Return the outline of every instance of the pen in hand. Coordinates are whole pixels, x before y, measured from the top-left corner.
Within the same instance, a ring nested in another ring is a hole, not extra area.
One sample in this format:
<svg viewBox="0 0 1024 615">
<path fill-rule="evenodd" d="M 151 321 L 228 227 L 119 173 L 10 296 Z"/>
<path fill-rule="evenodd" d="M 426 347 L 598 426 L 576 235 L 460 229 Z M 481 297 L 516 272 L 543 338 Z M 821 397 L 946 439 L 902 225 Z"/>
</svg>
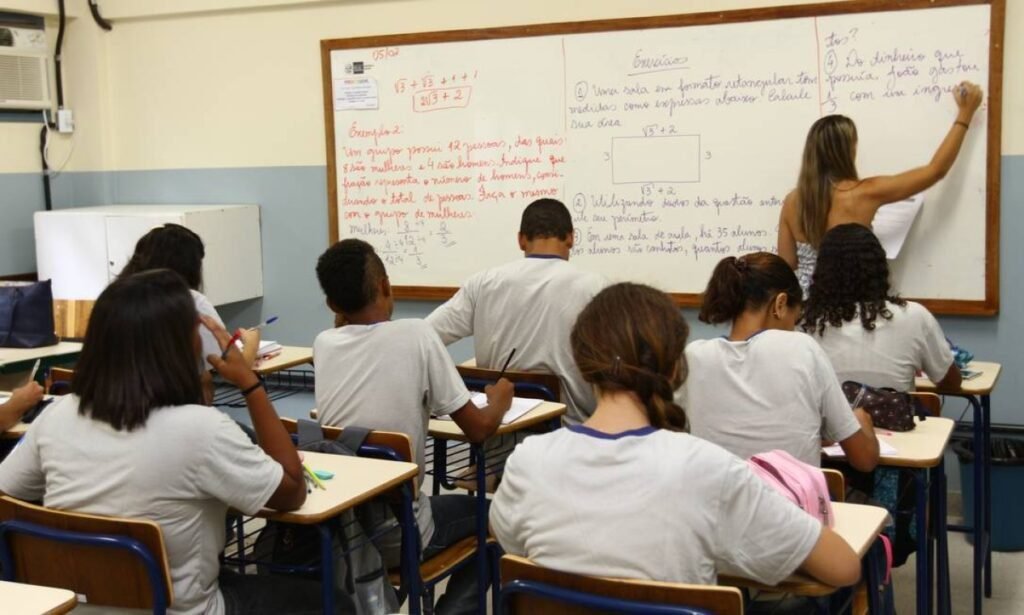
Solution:
<svg viewBox="0 0 1024 615">
<path fill-rule="evenodd" d="M 516 352 L 516 348 L 513 348 L 508 357 L 498 376 L 497 380 L 500 380 L 503 376 Z"/>
</svg>

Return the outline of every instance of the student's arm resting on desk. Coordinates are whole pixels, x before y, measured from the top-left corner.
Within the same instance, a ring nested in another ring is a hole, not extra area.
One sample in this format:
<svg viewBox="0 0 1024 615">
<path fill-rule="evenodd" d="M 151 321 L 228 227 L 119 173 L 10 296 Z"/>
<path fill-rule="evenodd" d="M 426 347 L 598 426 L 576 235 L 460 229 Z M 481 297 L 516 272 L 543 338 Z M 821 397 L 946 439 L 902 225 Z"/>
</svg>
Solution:
<svg viewBox="0 0 1024 615">
<path fill-rule="evenodd" d="M 873 422 L 869 414 L 860 407 L 852 411 L 861 426 L 860 430 L 853 435 L 843 440 L 839 443 L 847 458 L 848 463 L 855 469 L 864 472 L 869 472 L 877 466 L 880 455 L 880 447 L 873 426 Z"/>
<path fill-rule="evenodd" d="M 0 432 L 4 431 L 18 423 L 23 415 L 43 398 L 43 388 L 37 383 L 33 381 L 12 391 L 11 397 L 4 403 L 0 405 Z"/>
<path fill-rule="evenodd" d="M 879 460 L 880 451 L 870 415 L 858 408 L 852 411 L 830 361 L 825 353 L 816 343 L 811 341 L 811 355 L 815 368 L 815 380 L 821 388 L 822 428 L 823 440 L 839 442 L 851 466 L 860 471 L 870 471 L 875 468 Z"/>
<path fill-rule="evenodd" d="M 977 85 L 964 82 L 954 88 L 952 93 L 958 108 L 958 115 L 928 164 L 895 175 L 866 178 L 857 188 L 874 207 L 908 198 L 932 186 L 946 175 L 956 160 L 968 130 L 963 124 L 969 125 L 983 98 L 983 93 Z"/>
<path fill-rule="evenodd" d="M 956 363 L 950 365 L 946 374 L 942 379 L 935 383 L 937 389 L 945 391 L 951 391 L 960 389 L 963 381 L 962 374 Z"/>
<path fill-rule="evenodd" d="M 858 582 L 860 578 L 860 567 L 861 563 L 857 555 L 846 541 L 829 527 L 822 526 L 820 535 L 814 547 L 799 568 L 806 573 L 824 583 L 834 587 L 841 587 L 850 586 Z"/>
<path fill-rule="evenodd" d="M 263 386 L 246 395 L 246 402 L 260 446 L 268 456 L 281 465 L 283 472 L 280 483 L 265 505 L 280 510 L 293 510 L 301 507 L 305 500 L 306 490 L 302 467 L 297 452 L 274 409 Z M 234 347 L 228 354 L 226 360 L 222 360 L 219 355 L 211 355 L 207 358 L 221 376 L 242 390 L 247 390 L 259 381 L 239 351 Z M 226 348 L 231 336 L 213 320 L 203 316 L 203 324 L 213 332 L 222 348 Z"/>
<path fill-rule="evenodd" d="M 476 443 L 482 442 L 494 433 L 500 425 L 504 415 L 510 407 L 513 396 L 514 388 L 511 382 L 502 377 L 497 383 L 484 387 L 489 402 L 485 408 L 478 408 L 472 401 L 468 401 L 463 407 L 452 413 L 451 417 L 471 442 Z"/>
</svg>

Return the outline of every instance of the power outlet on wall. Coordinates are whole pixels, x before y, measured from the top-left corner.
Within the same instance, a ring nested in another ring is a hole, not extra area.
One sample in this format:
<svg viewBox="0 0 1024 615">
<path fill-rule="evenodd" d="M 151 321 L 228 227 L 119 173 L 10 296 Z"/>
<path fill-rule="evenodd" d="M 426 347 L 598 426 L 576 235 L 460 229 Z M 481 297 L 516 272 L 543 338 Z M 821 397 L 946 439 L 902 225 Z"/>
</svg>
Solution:
<svg viewBox="0 0 1024 615">
<path fill-rule="evenodd" d="M 57 129 L 59 133 L 72 133 L 74 130 L 74 119 L 72 110 L 68 109 L 59 109 L 57 112 Z"/>
</svg>

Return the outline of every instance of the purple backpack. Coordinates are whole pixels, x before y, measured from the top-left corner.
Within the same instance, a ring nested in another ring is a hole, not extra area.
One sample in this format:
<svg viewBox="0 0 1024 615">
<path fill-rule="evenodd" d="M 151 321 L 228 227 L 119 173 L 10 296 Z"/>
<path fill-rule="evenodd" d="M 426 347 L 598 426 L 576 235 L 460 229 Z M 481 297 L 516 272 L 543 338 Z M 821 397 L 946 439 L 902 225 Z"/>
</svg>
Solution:
<svg viewBox="0 0 1024 615">
<path fill-rule="evenodd" d="M 828 490 L 824 475 L 820 469 L 800 461 L 785 451 L 774 450 L 752 456 L 748 461 L 748 465 L 755 474 L 792 502 L 828 527 L 834 527 L 834 517 Z"/>
</svg>

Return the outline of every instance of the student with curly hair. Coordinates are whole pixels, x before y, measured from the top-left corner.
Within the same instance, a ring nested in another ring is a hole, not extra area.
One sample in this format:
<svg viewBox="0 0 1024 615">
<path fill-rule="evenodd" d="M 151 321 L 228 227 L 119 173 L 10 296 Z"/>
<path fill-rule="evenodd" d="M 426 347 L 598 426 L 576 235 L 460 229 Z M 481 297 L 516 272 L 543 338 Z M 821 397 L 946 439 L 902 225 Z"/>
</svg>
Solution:
<svg viewBox="0 0 1024 615">
<path fill-rule="evenodd" d="M 816 255 L 825 232 L 836 225 L 853 222 L 870 226 L 878 207 L 910 197 L 934 185 L 948 173 L 957 157 L 973 116 L 983 100 L 983 93 L 977 85 L 963 82 L 952 90 L 959 114 L 930 161 L 926 165 L 893 175 L 860 179 L 856 167 L 857 131 L 852 119 L 841 115 L 828 115 L 817 120 L 808 131 L 796 188 L 785 197 L 778 226 L 778 252 L 797 272 L 805 295 L 815 268 Z"/>
<path fill-rule="evenodd" d="M 600 292 L 582 311 L 571 333 L 572 352 L 584 378 L 595 388 L 598 402 L 594 413 L 582 424 L 527 438 L 511 455 L 489 513 L 492 530 L 506 552 L 527 557 L 542 566 L 580 574 L 682 583 L 714 584 L 721 570 L 773 586 L 798 568 L 836 588 L 855 583 L 859 575 L 859 559 L 843 539 L 758 479 L 743 461 L 718 446 L 685 433 L 686 415 L 672 400 L 672 391 L 687 378 L 687 366 L 682 354 L 689 328 L 668 296 L 648 286 L 621 282 Z"/>
<path fill-rule="evenodd" d="M 804 317 L 803 329 L 814 335 L 831 361 L 840 381 L 850 380 L 876 387 L 888 387 L 901 391 L 913 390 L 916 370 L 921 370 L 942 388 L 955 388 L 960 385 L 961 376 L 940 326 L 932 314 L 920 304 L 902 299 L 890 289 L 888 263 L 883 249 L 871 229 L 858 224 L 844 224 L 831 229 L 823 239 Z"/>
<path fill-rule="evenodd" d="M 763 252 L 722 259 L 716 267 L 704 293 L 699 319 L 710 324 L 730 323 L 729 335 L 690 343 L 685 355 L 695 375 L 677 397 L 690 414 L 692 434 L 713 442 L 743 458 L 778 448 L 809 464 L 820 466 L 822 439 L 839 442 L 854 467 L 867 472 L 875 467 L 880 453 L 870 417 L 863 409 L 851 410 L 825 354 L 811 337 L 793 330 L 801 314 L 802 293 L 793 270 L 776 254 Z"/>
</svg>

